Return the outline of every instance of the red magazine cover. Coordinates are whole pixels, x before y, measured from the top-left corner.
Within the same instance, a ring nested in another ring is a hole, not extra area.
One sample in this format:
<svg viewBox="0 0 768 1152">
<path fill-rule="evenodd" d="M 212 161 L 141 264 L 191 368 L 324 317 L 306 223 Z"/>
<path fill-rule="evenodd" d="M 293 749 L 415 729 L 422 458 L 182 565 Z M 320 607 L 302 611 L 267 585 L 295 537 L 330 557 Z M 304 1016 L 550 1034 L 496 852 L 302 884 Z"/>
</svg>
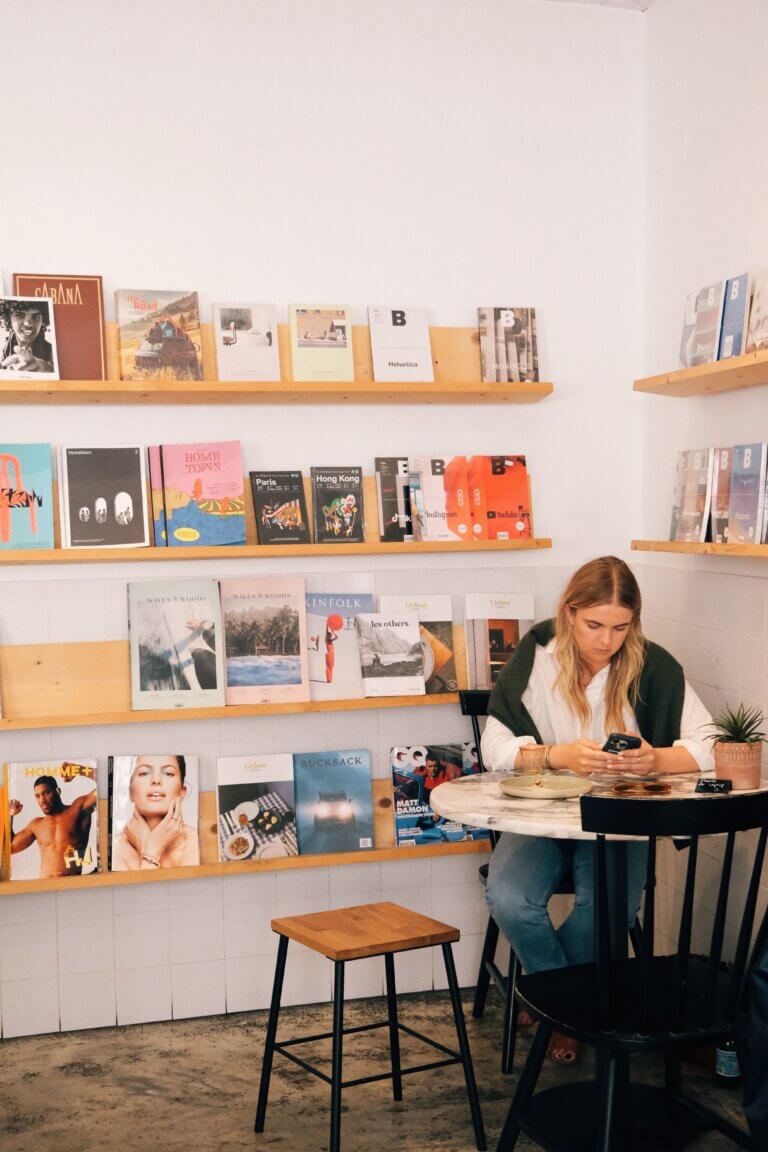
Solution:
<svg viewBox="0 0 768 1152">
<path fill-rule="evenodd" d="M 485 520 L 485 535 L 473 528 L 475 538 L 501 540 L 532 537 L 529 481 L 525 456 L 521 455 L 471 457 L 468 464 L 471 505 L 475 523 L 479 523 L 480 510 L 484 508 Z"/>
</svg>

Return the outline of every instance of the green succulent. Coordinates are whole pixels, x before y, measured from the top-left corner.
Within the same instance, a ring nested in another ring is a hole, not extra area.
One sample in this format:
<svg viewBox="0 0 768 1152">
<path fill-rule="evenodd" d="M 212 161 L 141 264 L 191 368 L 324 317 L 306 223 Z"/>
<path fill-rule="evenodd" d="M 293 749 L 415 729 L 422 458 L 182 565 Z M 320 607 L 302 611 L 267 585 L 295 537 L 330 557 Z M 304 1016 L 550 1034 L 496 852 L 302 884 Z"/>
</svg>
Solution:
<svg viewBox="0 0 768 1152">
<path fill-rule="evenodd" d="M 706 737 L 716 743 L 752 743 L 768 742 L 768 738 L 760 728 L 765 720 L 762 710 L 757 706 L 746 708 L 741 703 L 735 711 L 729 706 L 725 706 L 721 712 L 713 721 L 711 726 L 715 731 Z"/>
</svg>

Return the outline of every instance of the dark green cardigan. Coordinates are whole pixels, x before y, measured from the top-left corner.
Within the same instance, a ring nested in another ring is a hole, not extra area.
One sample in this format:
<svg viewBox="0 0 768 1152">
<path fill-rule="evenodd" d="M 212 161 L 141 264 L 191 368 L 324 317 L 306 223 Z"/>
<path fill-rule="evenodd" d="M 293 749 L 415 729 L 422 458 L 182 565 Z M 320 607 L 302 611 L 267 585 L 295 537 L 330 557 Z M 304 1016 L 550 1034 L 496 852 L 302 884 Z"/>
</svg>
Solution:
<svg viewBox="0 0 768 1152">
<path fill-rule="evenodd" d="M 680 738 L 681 720 L 685 690 L 684 672 L 681 666 L 665 649 L 646 640 L 644 662 L 639 683 L 639 693 L 634 708 L 639 730 L 644 739 L 654 747 L 669 747 Z M 513 655 L 503 669 L 491 694 L 488 713 L 504 724 L 517 736 L 530 735 L 539 743 L 543 743 L 540 733 L 522 701 L 523 694 L 529 682 L 537 645 L 546 646 L 554 636 L 554 620 L 537 623 L 519 643 Z"/>
</svg>

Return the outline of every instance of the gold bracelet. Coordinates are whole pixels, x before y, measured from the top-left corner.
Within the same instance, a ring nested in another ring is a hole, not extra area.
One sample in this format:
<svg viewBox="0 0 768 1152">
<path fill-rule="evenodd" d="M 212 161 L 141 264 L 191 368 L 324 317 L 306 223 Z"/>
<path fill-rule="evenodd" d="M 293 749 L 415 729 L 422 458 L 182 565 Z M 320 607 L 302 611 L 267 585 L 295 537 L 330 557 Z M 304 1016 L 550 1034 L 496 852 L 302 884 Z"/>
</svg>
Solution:
<svg viewBox="0 0 768 1152">
<path fill-rule="evenodd" d="M 157 868 L 160 868 L 160 862 L 157 858 L 144 854 L 143 853 L 141 860 Z"/>
<path fill-rule="evenodd" d="M 544 745 L 544 766 L 545 770 L 550 771 L 554 771 L 553 766 L 550 759 L 551 745 Z"/>
</svg>

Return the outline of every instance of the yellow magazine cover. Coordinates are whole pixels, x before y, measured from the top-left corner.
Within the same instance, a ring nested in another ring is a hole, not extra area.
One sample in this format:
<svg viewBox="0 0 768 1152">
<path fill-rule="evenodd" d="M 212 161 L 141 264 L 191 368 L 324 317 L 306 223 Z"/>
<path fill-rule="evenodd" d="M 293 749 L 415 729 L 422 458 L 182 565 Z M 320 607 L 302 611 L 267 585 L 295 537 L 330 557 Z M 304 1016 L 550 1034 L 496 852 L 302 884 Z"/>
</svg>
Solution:
<svg viewBox="0 0 768 1152">
<path fill-rule="evenodd" d="M 294 381 L 311 382 L 333 381 L 354 382 L 354 371 L 351 316 L 348 309 L 341 307 L 318 307 L 290 305 L 290 323 L 292 374 Z"/>
</svg>

